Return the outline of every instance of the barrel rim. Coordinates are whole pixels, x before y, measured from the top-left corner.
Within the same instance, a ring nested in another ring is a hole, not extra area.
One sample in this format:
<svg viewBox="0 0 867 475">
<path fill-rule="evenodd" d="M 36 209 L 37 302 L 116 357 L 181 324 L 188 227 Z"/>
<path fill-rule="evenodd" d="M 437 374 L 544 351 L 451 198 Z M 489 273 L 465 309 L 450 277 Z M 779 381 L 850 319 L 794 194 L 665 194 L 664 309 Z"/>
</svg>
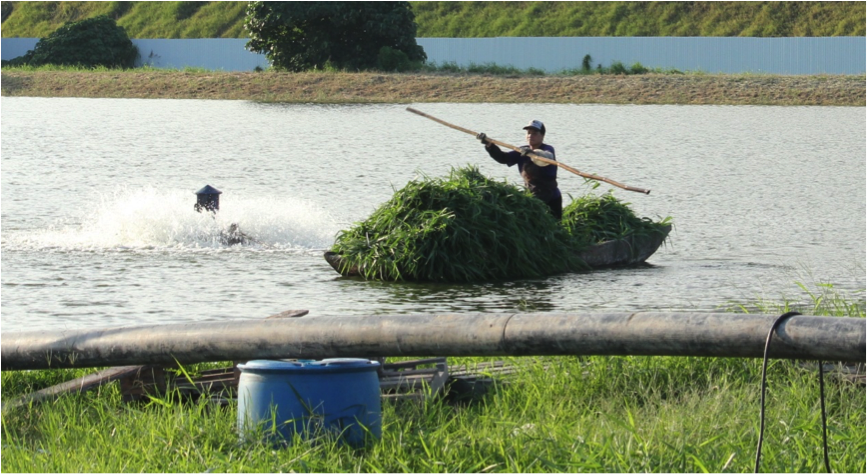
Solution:
<svg viewBox="0 0 867 475">
<path fill-rule="evenodd" d="M 252 360 L 236 365 L 242 373 L 301 373 L 305 374 L 322 373 L 335 373 L 376 371 L 381 364 L 377 361 L 359 358 L 330 358 L 321 360 L 303 360 L 299 361 L 275 360 Z"/>
</svg>

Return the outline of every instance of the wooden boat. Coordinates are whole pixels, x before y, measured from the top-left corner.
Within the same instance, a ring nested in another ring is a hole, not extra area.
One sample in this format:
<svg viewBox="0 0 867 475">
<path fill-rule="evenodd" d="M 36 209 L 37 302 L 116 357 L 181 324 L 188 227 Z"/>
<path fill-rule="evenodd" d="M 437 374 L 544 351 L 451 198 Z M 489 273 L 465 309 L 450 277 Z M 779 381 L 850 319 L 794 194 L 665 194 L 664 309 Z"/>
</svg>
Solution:
<svg viewBox="0 0 867 475">
<path fill-rule="evenodd" d="M 671 225 L 666 225 L 656 233 L 649 235 L 631 236 L 624 239 L 608 241 L 597 244 L 579 253 L 579 257 L 592 269 L 609 268 L 642 264 L 652 255 L 656 252 L 666 239 L 671 230 Z M 351 277 L 360 275 L 357 266 L 349 266 L 344 263 L 341 255 L 329 251 L 324 254 L 325 260 L 339 273 L 344 276 Z"/>
<path fill-rule="evenodd" d="M 595 269 L 643 264 L 650 256 L 654 254 L 663 243 L 672 229 L 670 224 L 660 228 L 658 233 L 639 236 L 630 236 L 625 239 L 608 241 L 594 245 L 579 254 L 581 259 L 590 267 Z"/>
</svg>

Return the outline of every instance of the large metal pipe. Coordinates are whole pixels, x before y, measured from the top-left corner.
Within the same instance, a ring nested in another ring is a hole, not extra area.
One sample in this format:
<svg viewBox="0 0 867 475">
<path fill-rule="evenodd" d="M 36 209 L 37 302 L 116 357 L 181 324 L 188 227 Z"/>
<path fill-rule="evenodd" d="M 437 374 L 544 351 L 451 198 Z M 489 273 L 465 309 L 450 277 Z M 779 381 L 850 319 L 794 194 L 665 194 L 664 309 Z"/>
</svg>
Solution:
<svg viewBox="0 0 867 475">
<path fill-rule="evenodd" d="M 3 370 L 165 364 L 254 359 L 401 356 L 644 355 L 740 357 L 762 358 L 766 337 L 776 315 L 763 315 L 641 312 L 636 313 L 558 314 L 460 314 L 332 317 L 205 322 L 113 328 L 101 330 L 4 332 L 0 336 Z M 804 316 L 794 316 L 779 326 L 772 340 L 770 354 L 773 358 L 863 362 L 865 358 L 865 319 Z"/>
</svg>

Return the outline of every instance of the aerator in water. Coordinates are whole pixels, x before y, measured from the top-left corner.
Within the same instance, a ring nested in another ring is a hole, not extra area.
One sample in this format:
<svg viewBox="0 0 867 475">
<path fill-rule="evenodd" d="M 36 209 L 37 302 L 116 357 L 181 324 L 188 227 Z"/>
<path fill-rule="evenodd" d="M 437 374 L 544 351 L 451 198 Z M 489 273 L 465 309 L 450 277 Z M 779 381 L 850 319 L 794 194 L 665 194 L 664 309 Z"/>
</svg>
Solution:
<svg viewBox="0 0 867 475">
<path fill-rule="evenodd" d="M 209 185 L 206 185 L 196 192 L 197 197 L 197 201 L 193 208 L 198 212 L 206 211 L 212 213 L 212 217 L 216 220 L 216 214 L 219 209 L 219 196 L 222 192 Z M 220 241 L 225 245 L 245 244 L 249 242 L 256 242 L 253 238 L 241 231 L 237 223 L 233 223 L 225 230 L 220 231 Z"/>
<path fill-rule="evenodd" d="M 215 213 L 219 210 L 219 196 L 222 192 L 209 185 L 206 185 L 195 193 L 197 196 L 197 202 L 193 208 L 198 212 L 202 212 L 203 209 L 210 212 Z"/>
</svg>

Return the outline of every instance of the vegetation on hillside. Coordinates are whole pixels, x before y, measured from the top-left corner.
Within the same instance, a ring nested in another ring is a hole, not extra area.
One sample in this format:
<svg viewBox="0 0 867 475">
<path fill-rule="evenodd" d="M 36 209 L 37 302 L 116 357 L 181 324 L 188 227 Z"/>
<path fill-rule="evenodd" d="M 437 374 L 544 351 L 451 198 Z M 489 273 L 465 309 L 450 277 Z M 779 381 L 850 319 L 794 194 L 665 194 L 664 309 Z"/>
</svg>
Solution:
<svg viewBox="0 0 867 475">
<path fill-rule="evenodd" d="M 243 26 L 247 2 L 146 2 L 142 1 L 126 2 L 12 2 L 2 1 L 2 37 L 45 37 L 65 23 L 100 15 L 106 15 L 116 20 L 118 25 L 124 28 L 131 38 L 246 38 Z"/>
<path fill-rule="evenodd" d="M 865 2 L 412 2 L 419 28 L 419 37 L 457 37 L 626 36 L 720 36 L 769 37 L 860 36 L 865 34 Z"/>
<path fill-rule="evenodd" d="M 266 55 L 274 69 L 297 72 L 328 67 L 353 70 L 372 69 L 394 70 L 402 63 L 408 69 L 410 62 L 423 63 L 427 58 L 421 46 L 416 43 L 417 26 L 409 2 L 277 2 L 255 1 L 249 3 L 246 11 L 245 30 L 249 32 L 248 50 Z"/>
<path fill-rule="evenodd" d="M 132 43 L 123 28 L 117 26 L 114 20 L 107 16 L 102 15 L 66 24 L 38 42 L 35 47 L 24 55 L 9 61 L 10 65 L 28 65 L 32 66 L 53 65 L 61 65 L 89 68 L 99 67 L 116 68 L 132 68 L 139 55 L 138 49 Z"/>
<path fill-rule="evenodd" d="M 755 37 L 822 36 L 865 36 L 866 7 L 864 2 L 463 2 L 420 1 L 411 3 L 418 25 L 418 37 L 575 36 L 751 36 Z M 247 2 L 18 2 L 2 1 L 2 37 L 45 37 L 65 23 L 101 15 L 111 16 L 133 38 L 245 38 L 244 13 Z"/>
</svg>

